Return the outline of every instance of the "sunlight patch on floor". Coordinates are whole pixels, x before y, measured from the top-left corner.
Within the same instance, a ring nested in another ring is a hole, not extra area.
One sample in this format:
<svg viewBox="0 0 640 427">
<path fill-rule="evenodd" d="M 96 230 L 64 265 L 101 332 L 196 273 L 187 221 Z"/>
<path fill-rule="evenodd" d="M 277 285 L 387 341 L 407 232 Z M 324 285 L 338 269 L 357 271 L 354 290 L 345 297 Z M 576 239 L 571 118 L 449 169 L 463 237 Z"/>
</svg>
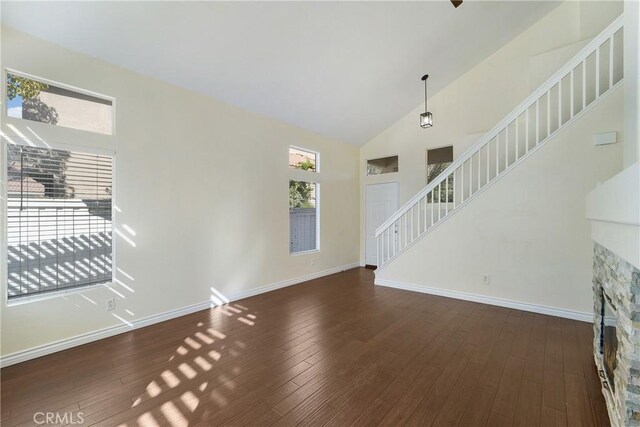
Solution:
<svg viewBox="0 0 640 427">
<path fill-rule="evenodd" d="M 186 363 L 181 363 L 178 367 L 182 374 L 186 376 L 189 379 L 194 379 L 197 374 L 197 373 L 191 366 Z"/>
<path fill-rule="evenodd" d="M 195 335 L 197 337 L 206 344 L 211 344 L 215 341 L 213 339 L 201 332 L 196 332 Z"/>
<path fill-rule="evenodd" d="M 161 405 L 160 409 L 162 413 L 165 417 L 170 423 L 172 427 L 187 426 L 188 422 L 179 409 L 170 401 L 168 401 Z"/>
<path fill-rule="evenodd" d="M 180 384 L 180 381 L 174 373 L 168 370 L 165 370 L 161 375 L 162 378 L 168 386 L 172 388 L 175 387 Z"/>
<path fill-rule="evenodd" d="M 205 371 L 209 371 L 212 367 L 212 364 L 210 363 L 201 356 L 199 356 L 194 359 L 195 363 L 201 368 Z"/>
</svg>

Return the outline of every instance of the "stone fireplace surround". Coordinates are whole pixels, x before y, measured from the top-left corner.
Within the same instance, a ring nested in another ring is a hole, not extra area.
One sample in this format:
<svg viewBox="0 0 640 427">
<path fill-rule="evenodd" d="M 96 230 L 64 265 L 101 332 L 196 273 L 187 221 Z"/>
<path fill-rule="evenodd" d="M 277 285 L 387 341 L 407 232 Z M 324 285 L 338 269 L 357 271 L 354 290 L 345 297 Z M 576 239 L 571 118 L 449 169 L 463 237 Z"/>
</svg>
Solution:
<svg viewBox="0 0 640 427">
<path fill-rule="evenodd" d="M 640 426 L 640 271 L 600 244 L 594 243 L 594 274 L 593 279 L 594 301 L 594 358 L 602 383 L 602 389 L 612 426 Z M 608 384 L 604 371 L 601 340 L 603 292 L 610 300 L 616 311 L 616 332 L 618 341 L 617 364 L 614 373 L 613 384 Z"/>
</svg>

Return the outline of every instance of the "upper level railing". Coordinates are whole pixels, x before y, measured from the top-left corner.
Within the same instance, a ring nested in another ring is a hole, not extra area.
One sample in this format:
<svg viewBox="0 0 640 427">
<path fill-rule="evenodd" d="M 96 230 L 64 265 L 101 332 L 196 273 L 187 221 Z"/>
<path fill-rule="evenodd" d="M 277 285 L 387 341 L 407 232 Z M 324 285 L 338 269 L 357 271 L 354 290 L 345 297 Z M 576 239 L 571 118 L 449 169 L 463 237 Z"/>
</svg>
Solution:
<svg viewBox="0 0 640 427">
<path fill-rule="evenodd" d="M 623 17 L 620 16 L 576 54 L 573 58 L 438 176 L 405 204 L 376 230 L 378 268 L 382 267 L 438 224 L 455 210 L 470 200 L 492 184 L 592 106 L 594 102 L 617 86 L 623 79 Z"/>
</svg>

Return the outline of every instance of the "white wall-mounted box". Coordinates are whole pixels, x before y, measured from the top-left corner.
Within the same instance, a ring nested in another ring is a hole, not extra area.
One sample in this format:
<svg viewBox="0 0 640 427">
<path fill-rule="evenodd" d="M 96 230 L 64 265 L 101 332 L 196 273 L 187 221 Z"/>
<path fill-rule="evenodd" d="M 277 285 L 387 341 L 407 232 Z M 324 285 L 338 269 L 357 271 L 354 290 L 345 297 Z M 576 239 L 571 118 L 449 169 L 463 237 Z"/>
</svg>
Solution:
<svg viewBox="0 0 640 427">
<path fill-rule="evenodd" d="M 613 132 L 602 133 L 594 135 L 594 145 L 598 146 L 600 145 L 604 145 L 615 144 L 617 141 L 617 132 L 613 131 Z"/>
</svg>

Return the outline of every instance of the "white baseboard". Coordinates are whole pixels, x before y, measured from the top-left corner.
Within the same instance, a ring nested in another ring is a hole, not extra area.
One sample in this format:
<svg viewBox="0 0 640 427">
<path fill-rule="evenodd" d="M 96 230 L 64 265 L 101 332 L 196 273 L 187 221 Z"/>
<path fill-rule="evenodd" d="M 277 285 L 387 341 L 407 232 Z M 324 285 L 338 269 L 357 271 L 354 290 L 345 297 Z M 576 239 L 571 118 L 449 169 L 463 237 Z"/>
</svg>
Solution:
<svg viewBox="0 0 640 427">
<path fill-rule="evenodd" d="M 209 308 L 212 306 L 211 302 L 207 301 L 154 315 L 131 321 L 127 324 L 116 325 L 91 332 L 60 340 L 47 344 L 5 355 L 0 358 L 0 365 L 2 368 L 29 360 L 88 343 L 136 329 L 189 314 Z"/>
<path fill-rule="evenodd" d="M 0 367 L 5 367 L 74 347 L 154 324 L 217 306 L 212 300 L 203 302 L 153 315 L 136 320 L 132 320 L 127 324 L 116 325 L 95 331 L 64 339 L 43 345 L 5 355 L 0 358 Z M 308 281 L 358 267 L 358 262 L 282 281 L 256 288 L 228 297 L 229 302 L 235 301 Z"/>
<path fill-rule="evenodd" d="M 275 290 L 297 284 L 311 280 L 345 271 L 350 269 L 360 267 L 359 262 L 349 264 L 322 271 L 290 279 L 253 289 L 237 294 L 230 298 L 230 301 L 234 301 L 246 298 Z"/>
<path fill-rule="evenodd" d="M 376 278 L 374 283 L 377 285 L 399 289 L 463 300 L 498 306 L 531 312 L 576 320 L 591 323 L 593 323 L 593 313 L 588 313 L 534 304 L 525 303 L 501 298 L 469 293 L 436 288 L 420 285 L 405 283 L 391 280 Z"/>
</svg>

